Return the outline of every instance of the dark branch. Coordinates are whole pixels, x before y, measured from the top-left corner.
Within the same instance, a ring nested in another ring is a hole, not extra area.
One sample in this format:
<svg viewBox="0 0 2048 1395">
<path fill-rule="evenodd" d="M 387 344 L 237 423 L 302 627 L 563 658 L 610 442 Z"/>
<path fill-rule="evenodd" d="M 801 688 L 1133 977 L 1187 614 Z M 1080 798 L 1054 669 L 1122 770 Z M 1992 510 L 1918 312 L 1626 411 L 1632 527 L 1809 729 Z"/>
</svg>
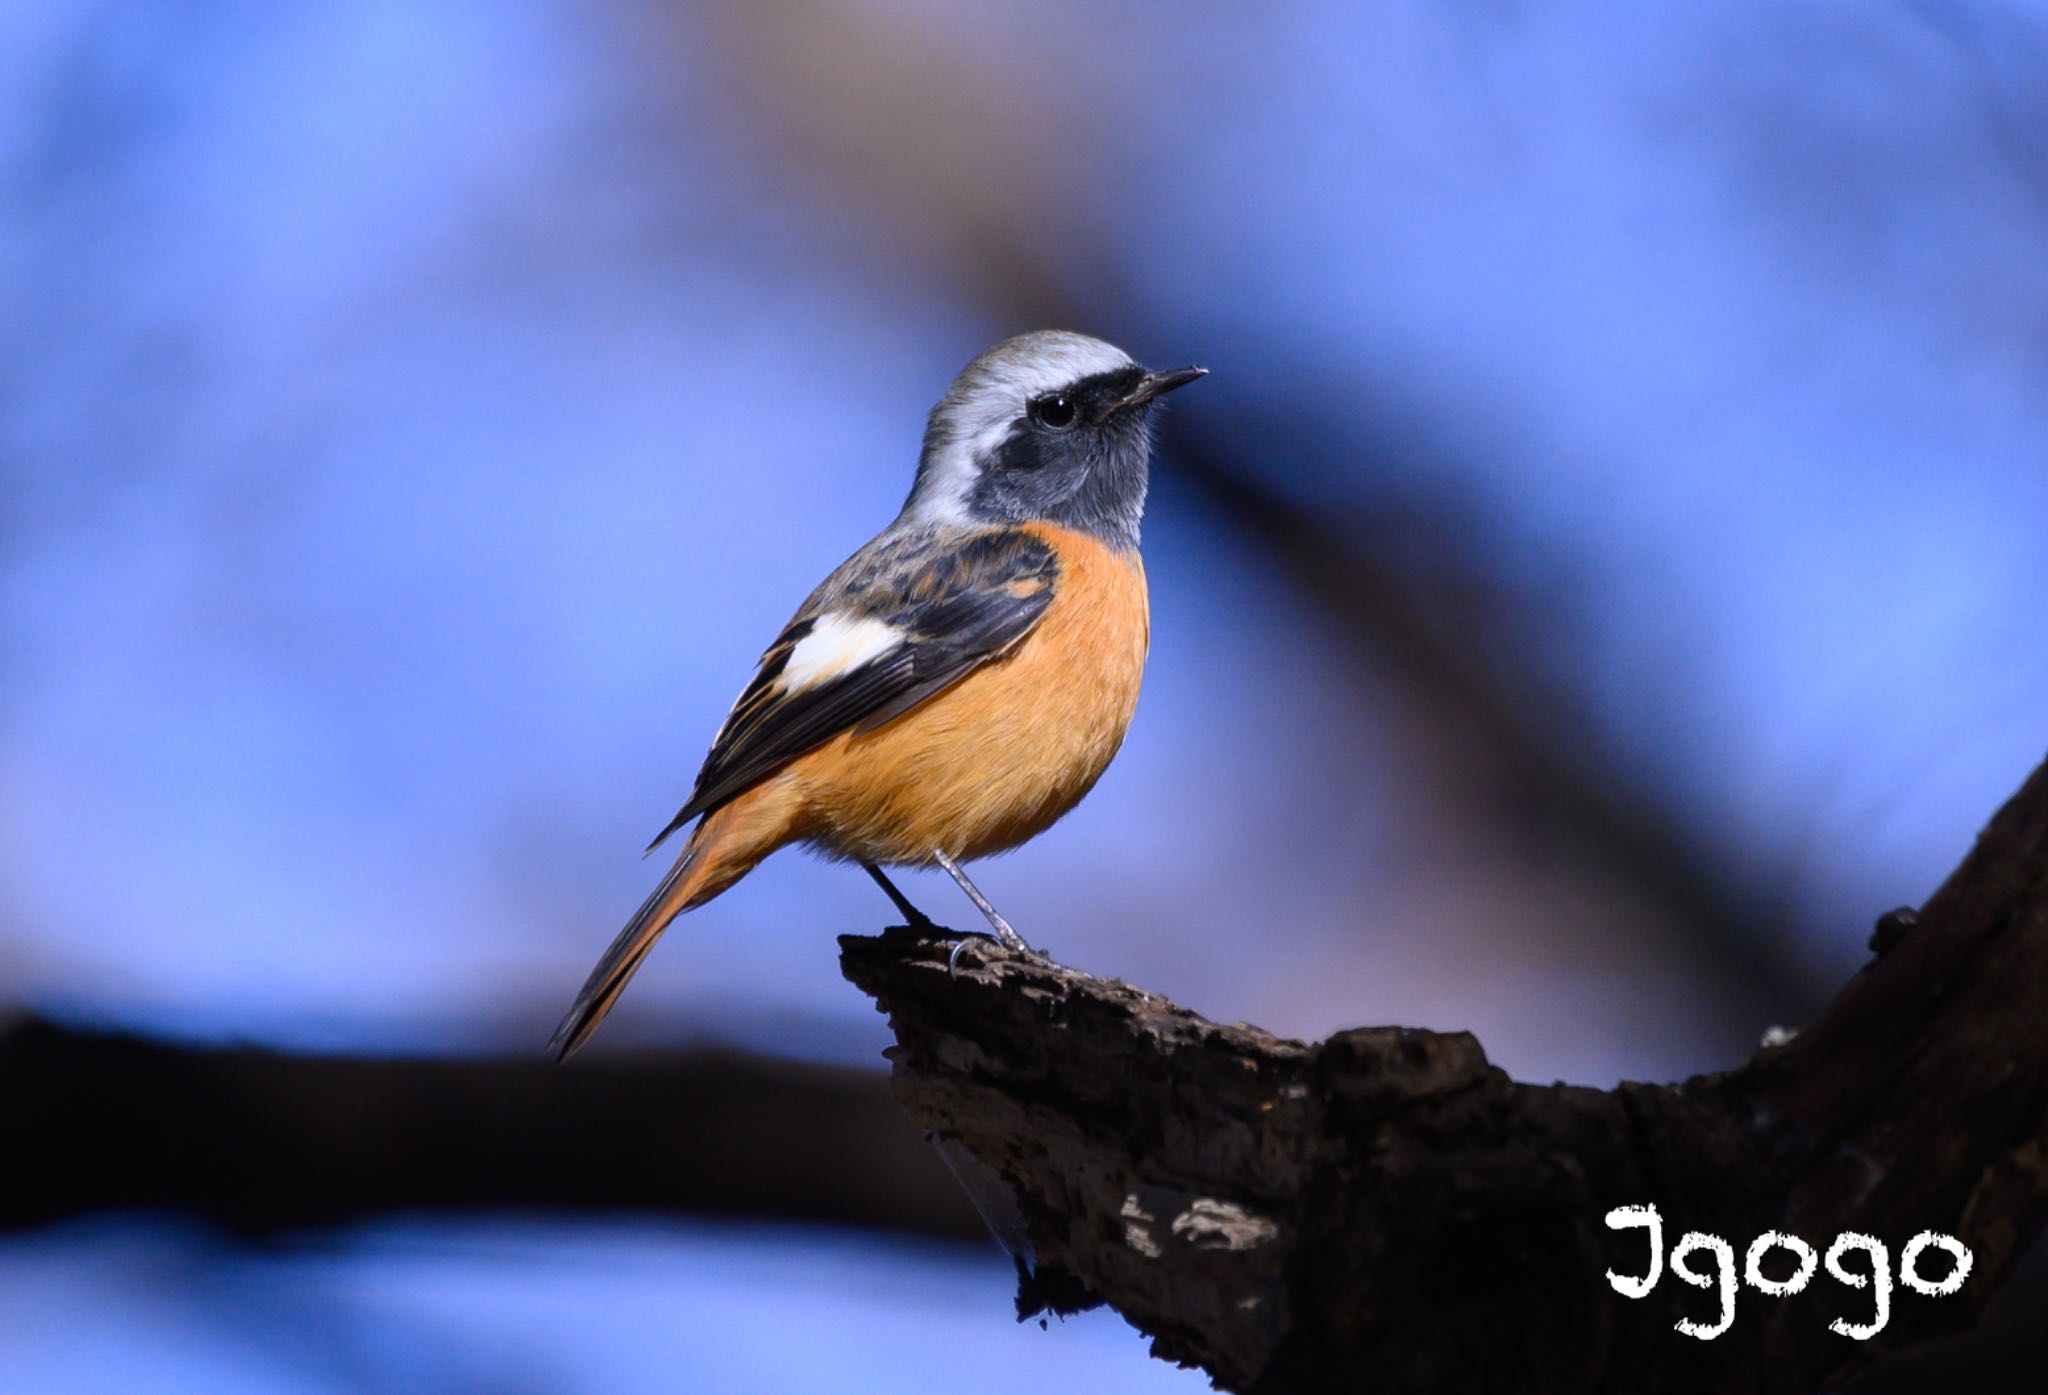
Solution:
<svg viewBox="0 0 2048 1395">
<path fill-rule="evenodd" d="M 1606 1091 L 1510 1081 L 1468 1035 L 1365 1028 L 1309 1045 L 1210 1022 L 1129 987 L 971 947 L 949 979 L 945 945 L 907 932 L 842 940 L 844 971 L 891 1016 L 897 1094 L 917 1122 L 995 1169 L 1021 1211 L 1042 1290 L 1107 1302 L 1153 1337 L 1160 1356 L 1197 1364 L 1232 1390 L 1807 1391 L 1888 1351 L 1965 1328 L 2048 1214 L 2048 766 L 2002 810 L 1917 920 L 1888 920 L 1884 949 L 1805 1033 L 1728 1074 Z M 1955 1298 L 1894 1292 L 1890 1326 L 1866 1344 L 1830 1332 L 1832 1319 L 1869 1320 L 1872 1298 L 1824 1277 L 1799 1296 L 1774 1300 L 1742 1287 L 1733 1329 L 1708 1343 L 1672 1331 L 1678 1316 L 1711 1321 L 1718 1300 L 1669 1278 L 1641 1302 L 1618 1297 L 1605 1272 L 1642 1273 L 1648 1246 L 1603 1224 L 1609 1208 L 1642 1202 L 1661 1209 L 1668 1247 L 1687 1229 L 1747 1242 L 1775 1228 L 1825 1247 L 1844 1230 L 1876 1235 L 1894 1256 L 1922 1229 L 1953 1233 L 1974 1249 L 1977 1267 Z"/>
<path fill-rule="evenodd" d="M 246 1234 L 342 1223 L 402 1209 L 642 1210 L 830 1222 L 966 1239 L 983 1236 L 976 1215 L 875 1074 L 709 1050 L 600 1055 L 564 1070 L 542 1059 L 460 1061 L 299 1057 L 249 1048 L 198 1049 L 118 1036 L 75 1033 L 31 1018 L 0 1034 L 0 1101 L 6 1101 L 6 1185 L 0 1188 L 0 1230 L 35 1226 L 91 1209 L 144 1208 L 194 1213 Z"/>
</svg>

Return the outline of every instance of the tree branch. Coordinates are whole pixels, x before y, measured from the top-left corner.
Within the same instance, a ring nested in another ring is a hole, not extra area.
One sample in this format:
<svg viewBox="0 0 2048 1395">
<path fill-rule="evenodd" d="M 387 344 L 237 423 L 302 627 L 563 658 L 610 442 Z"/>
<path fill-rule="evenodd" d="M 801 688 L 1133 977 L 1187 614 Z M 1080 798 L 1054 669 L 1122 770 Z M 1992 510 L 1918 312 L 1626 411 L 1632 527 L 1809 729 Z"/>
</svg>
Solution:
<svg viewBox="0 0 2048 1395">
<path fill-rule="evenodd" d="M 1730 1073 L 1608 1091 L 1517 1083 L 1489 1064 L 1473 1037 L 1393 1028 L 1349 1030 L 1312 1046 L 1205 1020 L 1137 989 L 971 946 L 949 978 L 946 943 L 902 931 L 841 939 L 843 971 L 891 1017 L 895 1092 L 917 1123 L 998 1173 L 1020 1217 L 1033 1264 L 1019 1306 L 1108 1303 L 1152 1337 L 1157 1355 L 1201 1366 L 1228 1390 L 1802 1391 L 1845 1376 L 1880 1353 L 1964 1329 L 2038 1230 L 2048 1204 L 2048 765 L 2006 805 L 1918 917 L 1887 917 L 1874 943 L 1880 951 L 1808 1030 Z M 1865 1343 L 1829 1331 L 1832 1320 L 1870 1321 L 1874 1294 L 1822 1275 L 1797 1296 L 1772 1299 L 1741 1285 L 1733 1327 L 1709 1342 L 1672 1331 L 1678 1317 L 1714 1322 L 1719 1299 L 1667 1277 L 1642 1301 L 1620 1297 L 1606 1275 L 1646 1271 L 1644 1234 L 1605 1225 L 1611 1207 L 1657 1206 L 1669 1249 L 1689 1229 L 1730 1239 L 1738 1267 L 1749 1241 L 1771 1229 L 1798 1235 L 1822 1251 L 1846 1230 L 1877 1236 L 1893 1259 L 1920 1230 L 1950 1232 L 1973 1248 L 1976 1266 L 1959 1295 L 1937 1299 L 1895 1288 L 1888 1327 Z"/>
<path fill-rule="evenodd" d="M 202 1048 L 74 1031 L 29 1018 L 0 1033 L 0 1101 L 6 1102 L 6 1185 L 0 1188 L 0 1231 L 40 1225 L 79 1212 L 112 1208 L 172 1209 L 202 1216 L 243 1235 L 343 1223 L 400 1210 L 636 1210 L 818 1221 L 979 1240 L 983 1227 L 873 1072 L 781 1061 L 716 1049 L 592 1055 L 564 1071 L 535 1051 L 523 1060 L 430 1060 L 298 1056 L 246 1047 Z"/>
</svg>

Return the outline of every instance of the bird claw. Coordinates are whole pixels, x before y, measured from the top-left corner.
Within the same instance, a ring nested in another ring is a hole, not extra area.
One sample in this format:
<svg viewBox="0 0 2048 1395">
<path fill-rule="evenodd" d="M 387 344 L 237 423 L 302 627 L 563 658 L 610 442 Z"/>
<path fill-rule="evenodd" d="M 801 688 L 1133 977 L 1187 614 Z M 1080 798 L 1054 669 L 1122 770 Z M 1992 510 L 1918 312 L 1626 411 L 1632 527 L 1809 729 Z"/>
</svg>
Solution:
<svg viewBox="0 0 2048 1395">
<path fill-rule="evenodd" d="M 1042 967 L 1069 973 L 1079 973 L 1060 964 L 1046 952 L 1031 945 L 1012 931 L 1008 938 L 996 933 L 975 930 L 963 931 L 947 928 L 941 932 L 955 939 L 947 958 L 948 979 L 958 979 L 958 964 L 962 951 L 971 943 L 987 944 L 992 943 L 1008 954 Z"/>
<path fill-rule="evenodd" d="M 947 969 L 949 980 L 958 980 L 958 961 L 961 953 L 971 942 L 992 940 L 999 944 L 1003 943 L 998 937 L 983 931 L 949 931 L 956 938 L 947 958 Z"/>
</svg>

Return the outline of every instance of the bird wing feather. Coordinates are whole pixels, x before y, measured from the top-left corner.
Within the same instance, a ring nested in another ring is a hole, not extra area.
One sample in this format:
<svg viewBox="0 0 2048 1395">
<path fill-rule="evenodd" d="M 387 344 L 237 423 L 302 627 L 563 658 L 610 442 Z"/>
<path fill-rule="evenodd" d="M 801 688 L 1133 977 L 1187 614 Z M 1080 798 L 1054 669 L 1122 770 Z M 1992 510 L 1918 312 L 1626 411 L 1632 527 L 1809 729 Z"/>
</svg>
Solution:
<svg viewBox="0 0 2048 1395">
<path fill-rule="evenodd" d="M 928 701 L 1022 640 L 1044 614 L 1058 586 L 1059 560 L 1046 540 L 1019 528 L 996 528 L 960 536 L 926 535 L 880 540 L 849 561 L 800 610 L 761 659 L 754 678 L 738 698 L 712 745 L 690 799 L 650 845 L 649 852 L 689 821 L 720 806 L 844 731 L 871 732 Z"/>
</svg>

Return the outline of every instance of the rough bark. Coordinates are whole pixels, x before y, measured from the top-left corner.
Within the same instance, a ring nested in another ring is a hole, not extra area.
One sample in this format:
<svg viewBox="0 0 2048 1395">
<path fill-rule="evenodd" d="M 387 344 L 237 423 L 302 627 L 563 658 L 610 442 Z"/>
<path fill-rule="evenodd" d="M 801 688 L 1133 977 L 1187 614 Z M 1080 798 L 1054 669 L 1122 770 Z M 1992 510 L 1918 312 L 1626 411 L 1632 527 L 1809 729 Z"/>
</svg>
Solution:
<svg viewBox="0 0 2048 1395">
<path fill-rule="evenodd" d="M 1201 1366 L 1226 1390 L 1802 1391 L 1843 1378 L 1885 1353 L 1965 1328 L 2039 1229 L 2048 1206 L 2048 765 L 2004 807 L 1922 912 L 1882 919 L 1872 959 L 1804 1032 L 1728 1073 L 1606 1090 L 1511 1081 L 1467 1034 L 1369 1027 L 1308 1044 L 1208 1021 L 1141 990 L 971 945 L 948 976 L 948 942 L 903 931 L 841 939 L 843 969 L 891 1018 L 895 1093 L 919 1125 L 991 1171 L 1019 1220 L 1027 1270 L 1019 1309 L 1108 1303 L 1152 1338 L 1160 1357 Z M 1842 1231 L 1877 1236 L 1897 1269 L 1902 1246 L 1923 1229 L 1955 1234 L 1974 1250 L 1975 1267 L 1959 1295 L 1934 1298 L 1895 1288 L 1888 1327 L 1867 1343 L 1831 1332 L 1832 1320 L 1869 1321 L 1873 1296 L 1821 1275 L 1797 1296 L 1773 1299 L 1740 1285 L 1733 1328 L 1708 1342 L 1674 1331 L 1677 1318 L 1712 1321 L 1719 1298 L 1666 1277 L 1647 1299 L 1622 1298 L 1606 1278 L 1647 1269 L 1645 1237 L 1604 1224 L 1610 1207 L 1657 1205 L 1668 1249 L 1689 1229 L 1729 1238 L 1737 1256 L 1763 1231 L 1789 1231 L 1823 1250 Z"/>
</svg>

